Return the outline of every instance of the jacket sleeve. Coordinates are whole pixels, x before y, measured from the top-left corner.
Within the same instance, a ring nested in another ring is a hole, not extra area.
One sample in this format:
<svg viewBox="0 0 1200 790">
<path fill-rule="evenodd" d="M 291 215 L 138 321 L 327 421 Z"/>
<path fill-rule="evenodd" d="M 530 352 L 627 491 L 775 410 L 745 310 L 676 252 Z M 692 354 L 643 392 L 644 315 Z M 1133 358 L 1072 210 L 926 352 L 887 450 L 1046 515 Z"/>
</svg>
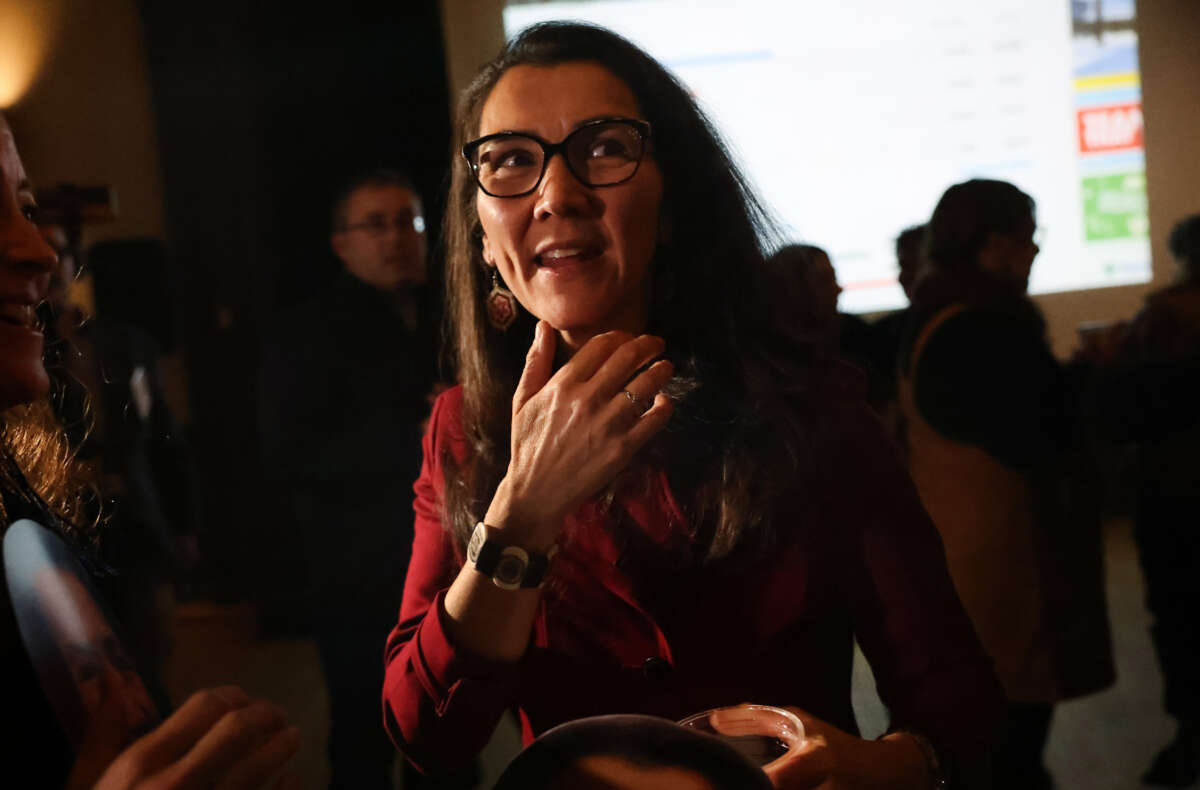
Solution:
<svg viewBox="0 0 1200 790">
<path fill-rule="evenodd" d="M 856 637 L 873 670 L 880 696 L 890 710 L 893 729 L 909 730 L 927 737 L 934 745 L 951 788 L 990 788 L 990 754 L 1003 703 L 1003 693 L 995 672 L 958 597 L 946 565 L 942 543 L 898 457 L 873 415 L 847 407 L 847 419 L 835 421 L 840 425 L 836 463 L 831 466 L 842 480 L 857 480 L 873 489 L 869 495 L 845 491 L 835 506 L 842 522 L 838 544 L 843 557 L 843 596 L 850 604 Z"/>
<path fill-rule="evenodd" d="M 487 659 L 457 647 L 449 634 L 443 596 L 462 566 L 452 537 L 441 524 L 442 454 L 447 451 L 449 434 L 455 427 L 460 390 L 454 389 L 437 398 L 423 443 L 424 458 L 421 473 L 415 485 L 415 538 L 399 618 L 386 643 L 383 700 L 384 726 L 395 744 L 421 772 L 429 774 L 455 772 L 486 745 L 503 711 L 514 704 L 516 693 L 516 664 Z"/>
</svg>

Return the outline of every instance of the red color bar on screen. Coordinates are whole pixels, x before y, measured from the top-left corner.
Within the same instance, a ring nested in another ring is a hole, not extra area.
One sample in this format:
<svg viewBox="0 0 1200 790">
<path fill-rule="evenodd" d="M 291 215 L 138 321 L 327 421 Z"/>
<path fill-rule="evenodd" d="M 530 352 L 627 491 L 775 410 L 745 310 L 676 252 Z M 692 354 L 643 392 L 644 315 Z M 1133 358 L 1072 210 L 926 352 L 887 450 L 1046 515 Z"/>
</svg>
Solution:
<svg viewBox="0 0 1200 790">
<path fill-rule="evenodd" d="M 1082 153 L 1134 150 L 1143 149 L 1143 116 L 1140 102 L 1127 103 L 1085 108 L 1077 111 L 1077 120 L 1080 149 Z"/>
</svg>

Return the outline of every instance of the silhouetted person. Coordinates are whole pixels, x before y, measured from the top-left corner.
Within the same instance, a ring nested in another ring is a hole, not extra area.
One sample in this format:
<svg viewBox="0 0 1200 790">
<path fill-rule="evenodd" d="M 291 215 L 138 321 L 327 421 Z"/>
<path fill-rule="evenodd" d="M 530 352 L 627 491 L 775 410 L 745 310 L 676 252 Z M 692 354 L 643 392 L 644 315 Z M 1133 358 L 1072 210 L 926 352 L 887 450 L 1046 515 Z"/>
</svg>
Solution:
<svg viewBox="0 0 1200 790">
<path fill-rule="evenodd" d="M 881 343 L 886 355 L 879 361 L 889 360 L 889 370 L 894 371 L 899 351 L 904 326 L 910 315 L 912 301 L 916 282 L 921 270 L 922 250 L 926 225 L 917 225 L 905 229 L 895 239 L 895 248 L 898 270 L 898 281 L 910 306 L 890 313 L 877 321 L 875 325 L 881 336 Z"/>
<path fill-rule="evenodd" d="M 345 268 L 326 289 L 278 318 L 263 351 L 261 423 L 265 471 L 285 484 L 307 563 L 313 634 L 318 648 L 331 702 L 330 762 L 332 787 L 390 788 L 395 751 L 384 733 L 379 698 L 383 680 L 383 645 L 398 609 L 413 536 L 412 484 L 421 469 L 421 430 L 436 372 L 436 326 L 423 302 L 426 277 L 426 245 L 421 201 L 406 177 L 391 171 L 374 171 L 351 181 L 338 195 L 333 208 L 331 246 Z"/>
<path fill-rule="evenodd" d="M 926 225 L 906 227 L 895 240 L 895 250 L 898 268 L 898 281 L 910 305 L 886 315 L 875 322 L 874 326 L 877 336 L 877 357 L 873 362 L 883 382 L 880 413 L 903 448 L 905 431 L 898 404 L 897 367 L 904 331 L 911 317 L 911 304 L 916 282 L 921 272 L 922 252 Z"/>
<path fill-rule="evenodd" d="M 820 247 L 804 244 L 796 244 L 783 247 L 770 256 L 766 264 L 766 288 L 775 291 L 770 300 L 781 314 L 780 319 L 786 331 L 806 338 L 827 355 L 839 356 L 862 368 L 868 379 L 868 402 L 877 409 L 887 389 L 885 373 L 876 367 L 881 355 L 880 336 L 874 327 L 856 315 L 840 312 L 837 304 L 842 290 L 828 253 Z"/>
<path fill-rule="evenodd" d="M 1034 201 L 1010 183 L 975 179 L 949 188 L 939 201 L 925 233 L 927 272 L 916 287 L 912 319 L 901 355 L 900 397 L 906 425 L 911 474 L 924 504 L 941 533 L 953 581 L 986 649 L 991 653 L 1009 700 L 1007 733 L 997 753 L 997 788 L 1039 788 L 1054 786 L 1041 760 L 1055 702 L 1101 689 L 1114 679 L 1104 595 L 1098 508 L 1080 494 L 1088 470 L 1077 443 L 1077 394 L 1047 344 L 1042 315 L 1024 293 L 1036 254 Z"/>
<path fill-rule="evenodd" d="M 1178 282 L 1149 296 L 1145 306 L 1132 323 L 1108 370 L 1100 377 L 1099 398 L 1102 419 L 1113 438 L 1136 442 L 1138 454 L 1134 532 L 1147 587 L 1147 605 L 1154 619 L 1151 633 L 1163 675 L 1165 708 L 1179 723 L 1174 740 L 1159 754 L 1143 778 L 1148 782 L 1170 787 L 1190 786 L 1200 775 L 1200 460 L 1196 459 L 1200 441 L 1200 267 L 1200 213 L 1178 222 L 1169 238 L 1169 246 L 1181 269 Z"/>
</svg>

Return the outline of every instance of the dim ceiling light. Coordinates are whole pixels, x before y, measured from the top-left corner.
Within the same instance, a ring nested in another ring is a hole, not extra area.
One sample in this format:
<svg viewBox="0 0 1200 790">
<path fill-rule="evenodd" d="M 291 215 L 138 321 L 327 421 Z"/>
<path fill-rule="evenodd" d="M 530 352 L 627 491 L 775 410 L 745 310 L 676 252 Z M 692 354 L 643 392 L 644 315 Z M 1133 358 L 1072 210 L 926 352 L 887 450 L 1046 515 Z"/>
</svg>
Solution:
<svg viewBox="0 0 1200 790">
<path fill-rule="evenodd" d="M 56 31 L 62 3 L 51 0 L 0 0 L 0 109 L 12 106 L 24 95 L 36 76 L 49 50 Z"/>
</svg>

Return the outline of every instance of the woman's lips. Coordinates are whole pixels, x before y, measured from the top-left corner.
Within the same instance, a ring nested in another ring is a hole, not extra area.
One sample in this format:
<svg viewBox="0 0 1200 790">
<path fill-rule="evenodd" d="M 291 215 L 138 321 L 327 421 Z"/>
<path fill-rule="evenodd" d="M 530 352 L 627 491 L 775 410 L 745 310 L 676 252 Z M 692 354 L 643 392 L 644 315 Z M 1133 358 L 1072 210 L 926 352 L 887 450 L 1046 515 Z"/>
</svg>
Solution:
<svg viewBox="0 0 1200 790">
<path fill-rule="evenodd" d="M 540 268 L 558 269 L 588 261 L 597 257 L 601 254 L 601 249 L 597 247 L 587 247 L 577 246 L 575 247 L 562 247 L 549 250 L 534 257 L 534 261 Z"/>
<path fill-rule="evenodd" d="M 40 332 L 39 322 L 33 305 L 11 302 L 0 302 L 0 326 L 10 326 L 36 333 Z"/>
</svg>

